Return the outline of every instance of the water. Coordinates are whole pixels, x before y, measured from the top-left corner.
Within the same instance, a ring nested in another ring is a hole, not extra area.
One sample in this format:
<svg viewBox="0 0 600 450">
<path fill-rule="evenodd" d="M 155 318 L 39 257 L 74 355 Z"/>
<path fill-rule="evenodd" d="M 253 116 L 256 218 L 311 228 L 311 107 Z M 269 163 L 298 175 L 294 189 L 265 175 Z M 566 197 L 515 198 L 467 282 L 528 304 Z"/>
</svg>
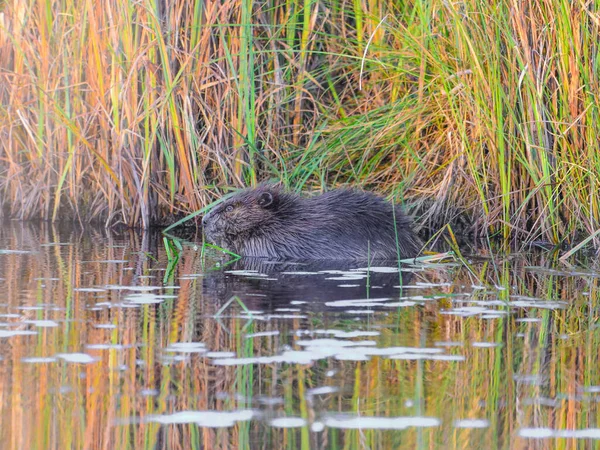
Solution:
<svg viewBox="0 0 600 450">
<path fill-rule="evenodd" d="M 486 448 L 526 449 L 599 445 L 600 431 L 598 408 L 600 393 L 598 305 L 598 271 L 593 259 L 560 264 L 550 252 L 491 257 L 485 250 L 467 266 L 452 260 L 413 266 L 386 266 L 302 264 L 279 264 L 242 260 L 231 263 L 215 254 L 202 255 L 199 249 L 186 245 L 177 262 L 167 260 L 161 235 L 130 232 L 118 236 L 90 228 L 83 230 L 9 222 L 0 229 L 0 441 L 5 449 L 45 448 L 270 448 L 309 449 Z"/>
</svg>

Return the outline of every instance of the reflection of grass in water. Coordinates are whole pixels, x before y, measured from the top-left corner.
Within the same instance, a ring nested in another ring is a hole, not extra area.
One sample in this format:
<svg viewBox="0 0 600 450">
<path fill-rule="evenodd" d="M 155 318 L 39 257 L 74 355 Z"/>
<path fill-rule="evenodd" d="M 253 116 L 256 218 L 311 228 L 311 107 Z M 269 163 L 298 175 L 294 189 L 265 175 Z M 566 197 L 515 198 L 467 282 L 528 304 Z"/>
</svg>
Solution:
<svg viewBox="0 0 600 450">
<path fill-rule="evenodd" d="M 232 264 L 241 258 L 241 256 L 215 245 L 203 241 L 200 251 L 200 260 L 203 271 L 207 272 L 215 270 L 219 270 Z M 172 280 L 179 259 L 184 246 L 196 249 L 197 243 L 187 241 L 178 237 L 168 234 L 163 231 L 164 236 L 163 239 L 164 247 L 168 262 L 162 282 L 166 285 L 168 280 Z M 215 250 L 230 257 L 228 261 L 209 268 L 205 266 L 205 251 L 207 248 Z"/>
<path fill-rule="evenodd" d="M 163 284 L 167 284 L 168 281 L 173 279 L 174 270 L 176 265 L 179 260 L 179 255 L 183 248 L 177 239 L 168 239 L 167 237 L 163 237 L 164 246 L 165 252 L 167 256 L 168 262 L 163 279 Z"/>
<path fill-rule="evenodd" d="M 204 342 L 210 351 L 234 351 L 240 357 L 276 354 L 283 345 L 294 345 L 296 331 L 327 328 L 364 329 L 366 323 L 317 313 L 318 323 L 302 320 L 254 321 L 239 317 L 245 308 L 234 300 L 229 306 L 231 314 L 220 313 L 220 322 L 214 319 L 222 305 L 207 297 L 197 280 L 181 280 L 177 299 L 133 309 L 117 308 L 89 309 L 99 301 L 118 302 L 118 292 L 87 293 L 74 290 L 93 286 L 151 284 L 155 281 L 138 278 L 166 267 L 168 259 L 163 248 L 156 252 L 156 261 L 133 251 L 139 244 L 120 249 L 108 241 L 106 246 L 78 245 L 67 248 L 49 248 L 36 255 L 2 255 L 0 270 L 6 302 L 25 318 L 57 321 L 61 326 L 51 329 L 38 328 L 38 336 L 22 336 L 1 341 L 0 379 L 1 442 L 15 442 L 14 448 L 84 447 L 149 448 L 201 441 L 206 448 L 233 448 L 239 444 L 251 448 L 258 435 L 271 448 L 298 448 L 321 438 L 337 448 L 391 448 L 425 446 L 477 448 L 484 441 L 492 448 L 528 448 L 528 443 L 515 436 L 520 427 L 533 426 L 580 429 L 597 427 L 598 405 L 584 387 L 600 385 L 596 362 L 600 336 L 595 320 L 600 289 L 594 272 L 588 277 L 568 277 L 539 272 L 524 267 L 554 265 L 553 260 L 505 259 L 446 270 L 431 269 L 416 273 L 417 280 L 439 285 L 452 281 L 450 286 L 422 289 L 424 294 L 445 294 L 445 298 L 403 310 L 399 328 L 396 313 L 370 318 L 371 325 L 379 327 L 378 346 L 432 346 L 435 341 L 460 341 L 464 347 L 448 347 L 447 353 L 465 355 L 466 361 L 458 362 L 393 360 L 377 356 L 363 362 L 320 360 L 311 365 L 275 364 L 256 366 L 215 366 L 200 355 L 192 355 L 188 361 L 163 364 L 164 348 L 173 342 Z M 225 430 L 198 429 L 195 424 L 165 425 L 146 423 L 114 425 L 122 419 L 189 410 L 234 410 L 249 405 L 235 396 L 241 393 L 246 400 L 262 395 L 283 397 L 286 403 L 272 408 L 276 414 L 318 419 L 322 412 L 355 412 L 365 416 L 407 416 L 420 414 L 442 419 L 441 428 L 399 431 L 345 430 L 327 429 L 319 435 L 303 430 L 271 429 L 261 422 L 241 423 Z M 514 316 L 492 320 L 439 314 L 442 309 L 452 310 L 462 291 L 474 280 L 472 271 L 488 289 L 475 290 L 467 300 L 503 300 L 506 310 L 517 294 L 546 300 L 567 299 L 571 307 L 561 310 L 519 309 Z M 102 360 L 90 365 L 59 363 L 24 365 L 21 356 L 51 356 L 57 353 L 86 351 L 86 343 L 110 343 L 131 348 L 88 351 Z M 195 270 L 199 255 L 184 248 L 176 265 L 180 275 Z M 490 427 L 483 429 L 452 429 L 454 419 L 483 418 L 490 420 Z M 318 396 L 308 402 L 305 389 L 326 385 L 340 387 L 340 392 Z M 245 333 L 278 330 L 280 336 L 244 339 Z M 546 380 L 545 386 L 519 381 L 519 375 L 540 376 Z M 527 403 L 528 398 L 558 400 L 552 408 Z M 107 264 L 94 261 L 127 259 L 135 270 L 123 271 L 123 264 Z M 471 347 L 471 342 L 499 342 L 503 346 L 487 349 Z M 20 311 L 18 306 L 47 305 L 40 311 Z M 158 389 L 158 397 L 140 395 L 143 389 Z M 115 329 L 96 329 L 93 324 L 117 324 Z M 542 319 L 536 323 L 516 322 L 517 317 Z M 226 392 L 228 400 L 216 400 L 215 392 Z M 16 235 L 11 247 L 18 248 L 24 240 Z M 328 378 L 326 371 L 336 369 L 338 373 Z M 404 405 L 410 399 L 416 407 Z M 62 386 L 70 392 L 58 393 Z"/>
<path fill-rule="evenodd" d="M 254 369 L 252 365 L 245 365 L 238 368 L 236 372 L 236 382 L 233 390 L 240 396 L 235 403 L 235 409 L 241 409 L 250 408 L 252 399 L 254 398 Z M 245 339 L 245 334 L 254 332 L 254 321 L 251 320 L 243 324 L 242 320 L 238 319 L 234 319 L 233 323 L 234 327 L 232 331 L 234 334 L 236 352 L 239 357 L 254 357 L 254 343 L 253 339 Z M 239 448 L 250 448 L 249 442 L 250 424 L 246 423 L 240 423 L 238 431 L 238 440 Z M 245 311 L 249 311 L 244 307 Z M 242 305 L 244 303 L 238 302 Z"/>
<path fill-rule="evenodd" d="M 222 314 L 229 306 L 235 302 L 251 317 L 252 317 L 252 313 L 238 296 L 234 296 L 226 302 L 217 312 L 215 315 L 216 318 L 219 318 Z"/>
</svg>

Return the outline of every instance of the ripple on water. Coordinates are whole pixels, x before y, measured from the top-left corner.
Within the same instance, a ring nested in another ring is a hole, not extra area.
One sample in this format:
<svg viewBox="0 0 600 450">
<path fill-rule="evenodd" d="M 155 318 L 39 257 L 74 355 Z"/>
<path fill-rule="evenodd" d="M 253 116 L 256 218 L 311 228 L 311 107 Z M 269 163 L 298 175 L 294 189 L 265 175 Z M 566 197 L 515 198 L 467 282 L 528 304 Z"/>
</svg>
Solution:
<svg viewBox="0 0 600 450">
<path fill-rule="evenodd" d="M 99 350 L 107 350 L 111 349 L 116 350 L 120 350 L 133 347 L 132 345 L 114 344 L 90 344 L 86 345 L 87 350 L 88 349 Z"/>
<path fill-rule="evenodd" d="M 299 351 L 292 350 L 284 351 L 281 355 L 237 358 L 225 358 L 213 360 L 211 364 L 228 366 L 237 365 L 287 363 L 309 364 L 314 361 L 332 357 L 339 360 L 352 361 L 364 361 L 373 356 L 386 357 L 393 359 L 424 359 L 444 361 L 461 361 L 465 359 L 463 355 L 453 355 L 443 354 L 443 348 L 389 347 L 377 348 L 375 341 L 347 341 L 332 339 L 316 339 L 314 340 L 300 340 L 295 343 L 306 348 Z"/>
<path fill-rule="evenodd" d="M 546 428 L 521 428 L 518 433 L 520 437 L 536 439 L 549 438 L 596 439 L 600 439 L 600 428 L 591 428 L 575 430 L 570 430 Z"/>
<path fill-rule="evenodd" d="M 167 352 L 195 353 L 206 353 L 207 351 L 205 344 L 200 342 L 174 342 L 164 349 Z"/>
<path fill-rule="evenodd" d="M 498 311 L 491 309 L 483 307 L 473 306 L 471 307 L 459 307 L 448 310 L 444 310 L 440 311 L 440 314 L 461 316 L 466 317 L 480 315 L 486 313 L 495 313 Z"/>
<path fill-rule="evenodd" d="M 326 280 L 341 281 L 361 280 L 367 277 L 367 275 L 356 274 L 352 274 L 350 275 L 346 275 L 333 277 L 329 277 L 325 278 Z"/>
<path fill-rule="evenodd" d="M 327 302 L 326 301 L 325 305 L 331 307 L 346 307 L 369 306 L 381 306 L 381 304 L 392 299 L 388 298 L 375 298 L 373 299 L 361 299 L 339 300 Z"/>
<path fill-rule="evenodd" d="M 36 331 L 24 330 L 0 330 L 0 338 L 19 336 L 28 335 L 36 335 L 37 333 Z"/>
<path fill-rule="evenodd" d="M 305 419 L 298 417 L 280 417 L 278 418 L 272 419 L 268 422 L 272 427 L 281 428 L 297 428 L 305 426 L 307 423 Z"/>
<path fill-rule="evenodd" d="M 261 273 L 255 270 L 227 270 L 229 271 L 224 271 L 225 273 L 239 276 L 252 277 L 268 277 L 268 275 L 267 274 Z"/>
<path fill-rule="evenodd" d="M 178 297 L 175 295 L 162 295 L 154 294 L 148 292 L 144 293 L 136 293 L 127 295 L 124 299 L 124 301 L 129 303 L 138 305 L 149 304 L 157 304 L 162 302 L 167 299 L 174 299 Z"/>
<path fill-rule="evenodd" d="M 246 422 L 257 416 L 256 412 L 252 410 L 240 410 L 238 411 L 183 411 L 171 414 L 147 416 L 145 419 L 146 422 L 154 422 L 164 424 L 178 424 L 195 423 L 199 426 L 214 428 L 232 427 L 238 422 Z"/>
<path fill-rule="evenodd" d="M 86 288 L 74 288 L 73 291 L 75 292 L 79 292 L 98 293 L 102 293 L 107 291 L 108 290 L 104 288 L 88 287 Z"/>
<path fill-rule="evenodd" d="M 488 342 L 474 342 L 470 345 L 473 347 L 478 348 L 492 348 L 499 347 L 503 344 L 502 343 Z"/>
<path fill-rule="evenodd" d="M 41 328 L 48 327 L 58 327 L 58 323 L 52 320 L 24 320 L 23 323 L 30 324 L 31 324 L 37 327 L 43 327 Z"/>
<path fill-rule="evenodd" d="M 513 301 L 509 302 L 509 305 L 514 307 L 527 308 L 550 309 L 550 310 L 559 309 L 564 309 L 567 307 L 567 303 L 562 301 L 536 301 L 521 300 L 517 301 Z"/>
<path fill-rule="evenodd" d="M 350 429 L 388 429 L 401 430 L 412 427 L 416 428 L 431 427 L 435 427 L 441 425 L 441 420 L 431 417 L 382 417 L 362 416 L 340 415 L 332 415 L 321 419 L 326 426 L 331 428 Z"/>
<path fill-rule="evenodd" d="M 99 358 L 93 357 L 91 355 L 83 353 L 61 353 L 56 355 L 56 357 L 61 359 L 67 362 L 72 363 L 88 364 L 93 363 L 99 360 Z"/>
<path fill-rule="evenodd" d="M 296 275 L 303 276 L 318 275 L 318 272 L 302 271 L 285 271 L 280 273 L 283 275 Z"/>
<path fill-rule="evenodd" d="M 489 427 L 489 421 L 484 419 L 464 419 L 462 420 L 458 420 L 454 421 L 454 428 L 485 428 Z"/>
<path fill-rule="evenodd" d="M 400 272 L 398 267 L 376 266 L 371 266 L 373 267 L 365 267 L 354 269 L 357 271 L 367 271 L 377 273 L 396 273 Z"/>
<path fill-rule="evenodd" d="M 418 354 L 419 353 L 412 354 L 408 354 L 392 355 L 389 359 L 414 360 L 423 360 L 446 361 L 464 361 L 466 358 L 462 355 L 446 355 L 448 354 L 440 355 Z"/>
<path fill-rule="evenodd" d="M 124 291 L 135 291 L 142 292 L 158 290 L 163 289 L 162 287 L 158 286 L 145 286 L 123 285 L 106 285 L 105 288 L 109 290 Z"/>
<path fill-rule="evenodd" d="M 342 347 L 365 346 L 375 346 L 377 343 L 371 340 L 361 341 L 351 341 L 336 339 L 329 339 L 323 338 L 325 339 L 301 340 L 295 341 L 298 346 L 324 348 L 331 347 Z"/>
<path fill-rule="evenodd" d="M 213 352 L 208 352 L 204 355 L 208 358 L 231 358 L 236 356 L 236 352 L 218 351 L 211 351 Z"/>
<path fill-rule="evenodd" d="M 323 422 L 313 422 L 315 423 L 311 424 L 311 431 L 315 432 L 316 433 L 322 432 L 325 428 L 325 426 Z"/>
<path fill-rule="evenodd" d="M 20 359 L 22 360 L 21 361 L 25 363 L 37 364 L 48 363 L 56 362 L 58 358 L 54 357 L 24 357 Z"/>
<path fill-rule="evenodd" d="M 339 388 L 338 388 L 334 386 L 324 386 L 320 387 L 314 388 L 307 390 L 307 396 L 324 395 L 334 393 L 339 391 Z"/>
<path fill-rule="evenodd" d="M 251 333 L 245 335 L 246 338 L 265 337 L 276 336 L 280 334 L 280 331 L 276 330 L 272 331 L 267 331 L 263 332 Z"/>
<path fill-rule="evenodd" d="M 459 347 L 464 346 L 464 343 L 463 342 L 453 341 L 441 341 L 433 343 L 435 346 L 448 347 Z"/>
<path fill-rule="evenodd" d="M 366 337 L 377 336 L 381 334 L 379 331 L 361 331 L 359 330 L 348 332 L 341 330 L 330 329 L 332 330 L 315 330 L 313 334 L 332 334 L 336 338 L 345 338 Z"/>
</svg>

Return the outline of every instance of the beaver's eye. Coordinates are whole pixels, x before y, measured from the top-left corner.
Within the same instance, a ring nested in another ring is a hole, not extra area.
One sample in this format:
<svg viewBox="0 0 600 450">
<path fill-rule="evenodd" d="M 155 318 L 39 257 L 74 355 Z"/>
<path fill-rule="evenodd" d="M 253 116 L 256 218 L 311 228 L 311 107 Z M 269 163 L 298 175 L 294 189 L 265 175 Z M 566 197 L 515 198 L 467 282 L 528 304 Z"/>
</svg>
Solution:
<svg viewBox="0 0 600 450">
<path fill-rule="evenodd" d="M 225 213 L 226 212 L 228 213 L 233 211 L 234 207 L 232 205 L 228 205 L 225 209 Z"/>
</svg>

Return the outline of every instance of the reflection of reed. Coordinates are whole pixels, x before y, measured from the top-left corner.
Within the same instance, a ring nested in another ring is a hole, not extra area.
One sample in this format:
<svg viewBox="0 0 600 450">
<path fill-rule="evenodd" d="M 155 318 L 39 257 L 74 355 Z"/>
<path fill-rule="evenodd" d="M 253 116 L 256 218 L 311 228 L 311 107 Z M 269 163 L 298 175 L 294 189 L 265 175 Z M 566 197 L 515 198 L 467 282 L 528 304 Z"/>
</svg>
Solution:
<svg viewBox="0 0 600 450">
<path fill-rule="evenodd" d="M 443 295 L 422 305 L 390 310 L 387 315 L 364 316 L 360 323 L 309 304 L 302 306 L 301 319 L 248 320 L 242 307 L 234 301 L 220 317 L 214 317 L 226 298 L 216 296 L 209 275 L 190 277 L 202 264 L 196 251 L 185 250 L 170 283 L 180 289 L 161 285 L 167 261 L 158 238 L 131 232 L 118 237 L 99 231 L 69 231 L 43 225 L 0 228 L 0 249 L 30 250 L 34 253 L 0 255 L 0 285 L 4 294 L 0 313 L 18 313 L 20 317 L 0 319 L 15 324 L 2 329 L 36 329 L 37 335 L 0 339 L 0 440 L 6 448 L 256 448 L 259 442 L 268 448 L 373 448 L 456 447 L 479 448 L 481 441 L 498 448 L 542 448 L 548 443 L 517 438 L 520 427 L 583 428 L 596 426 L 597 408 L 594 393 L 582 387 L 600 385 L 596 364 L 599 333 L 593 323 L 599 286 L 596 278 L 559 276 L 533 271 L 527 266 L 547 264 L 541 259 L 505 261 L 495 268 L 485 262 L 474 266 L 486 284 L 503 286 L 504 290 L 486 289 L 471 292 L 472 274 L 462 269 L 421 271 L 407 284 L 452 282 L 448 285 L 404 290 L 403 295 Z M 202 354 L 169 353 L 163 350 L 174 342 L 203 342 L 208 351 L 233 352 L 240 357 L 272 356 L 301 339 L 312 339 L 311 329 L 377 329 L 377 346 L 431 347 L 442 341 L 448 354 L 464 355 L 463 362 L 396 360 L 378 356 L 362 362 L 322 359 L 308 365 L 272 364 L 218 367 Z M 399 431 L 326 429 L 318 433 L 303 429 L 270 428 L 268 418 L 300 415 L 310 423 L 336 411 L 366 416 L 424 416 L 442 419 L 441 427 Z M 515 295 L 570 302 L 569 309 L 548 310 L 520 308 L 511 317 L 491 320 L 440 314 L 443 309 L 451 312 L 457 301 L 512 300 Z M 144 420 L 149 416 L 193 410 L 232 411 L 249 408 L 262 411 L 263 418 L 224 429 L 199 428 L 194 424 L 162 425 Z M 156 294 L 173 294 L 177 298 L 133 308 L 96 306 L 103 303 L 122 304 L 128 292 L 105 286 L 135 286 L 160 286 Z M 101 359 L 94 364 L 46 363 L 21 363 L 23 357 L 44 357 L 81 351 Z M 488 429 L 454 429 L 453 421 L 466 418 L 490 420 Z M 27 319 L 54 320 L 60 325 L 55 328 L 35 328 L 22 322 Z M 309 389 L 332 385 L 337 391 L 311 396 Z M 282 307 L 281 298 L 276 302 L 261 301 L 252 307 Z M 483 348 L 472 345 L 478 342 L 501 343 L 499 347 Z M 89 344 L 107 344 L 114 347 L 102 350 L 85 348 Z M 280 333 L 248 339 L 245 335 L 270 331 Z M 516 321 L 527 317 L 542 319 L 538 322 Z M 102 292 L 87 292 L 85 288 L 101 288 Z M 71 245 L 44 245 L 68 241 Z M 21 310 L 36 305 L 42 309 Z"/>
</svg>

